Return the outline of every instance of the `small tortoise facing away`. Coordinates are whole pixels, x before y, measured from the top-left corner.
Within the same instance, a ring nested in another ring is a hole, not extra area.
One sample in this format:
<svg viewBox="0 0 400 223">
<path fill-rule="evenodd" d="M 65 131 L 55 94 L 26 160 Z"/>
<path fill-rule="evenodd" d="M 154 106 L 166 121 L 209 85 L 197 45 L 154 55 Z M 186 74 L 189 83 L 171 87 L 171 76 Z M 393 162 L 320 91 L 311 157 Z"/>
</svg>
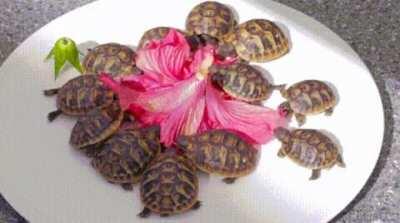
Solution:
<svg viewBox="0 0 400 223">
<path fill-rule="evenodd" d="M 186 29 L 190 35 L 195 35 L 206 34 L 221 40 L 229 33 L 233 31 L 235 26 L 237 23 L 234 15 L 231 9 L 225 5 L 214 1 L 206 1 L 194 7 L 189 14 L 186 21 Z"/>
<path fill-rule="evenodd" d="M 86 115 L 90 111 L 96 108 L 103 108 L 109 106 L 114 100 L 115 96 L 113 92 L 105 87 L 98 79 L 98 75 L 81 75 L 70 80 L 59 89 L 55 89 L 45 90 L 44 93 L 47 96 L 57 95 L 57 110 L 52 112 L 48 114 L 48 120 L 52 121 L 56 118 L 61 114 L 72 116 L 79 116 Z"/>
<path fill-rule="evenodd" d="M 212 174 L 217 174 L 225 177 L 224 180 L 225 183 L 234 183 L 236 178 L 250 174 L 256 168 L 260 154 L 258 150 L 235 134 L 227 130 L 211 130 L 201 134 L 190 136 L 182 136 L 178 138 L 177 143 L 179 148 L 183 149 L 186 156 L 193 160 L 196 165 L 201 171 Z"/>
<path fill-rule="evenodd" d="M 325 83 L 321 81 L 315 80 L 307 80 L 300 82 L 293 85 L 286 90 L 282 88 L 281 93 L 283 97 L 288 101 L 283 103 L 279 107 L 279 111 L 288 117 L 291 117 L 294 112 L 295 117 L 298 122 L 299 126 L 301 126 L 305 123 L 306 119 L 306 115 L 310 115 L 324 113 L 324 111 L 326 115 L 332 115 L 333 110 L 337 103 L 337 99 L 332 89 Z"/>
<path fill-rule="evenodd" d="M 133 50 L 126 46 L 115 43 L 109 43 L 105 44 L 99 45 L 93 49 L 89 50 L 88 54 L 85 57 L 82 64 L 84 69 L 84 73 L 90 73 L 97 74 L 106 73 L 111 75 L 115 77 L 117 76 L 121 76 L 140 73 L 140 70 L 136 67 L 135 58 L 136 54 Z"/>
<path fill-rule="evenodd" d="M 234 33 L 229 36 L 226 40 L 228 42 L 232 42 L 236 50 L 236 52 L 240 58 L 246 61 L 257 62 L 266 62 L 281 57 L 286 54 L 289 50 L 289 41 L 282 31 L 277 25 L 270 21 L 263 19 L 253 19 L 241 24 L 236 28 Z"/>
<path fill-rule="evenodd" d="M 282 146 L 278 153 L 279 158 L 287 156 L 296 163 L 301 166 L 312 169 L 312 173 L 310 180 L 318 179 L 320 176 L 321 169 L 326 169 L 330 168 L 336 164 L 341 167 L 345 167 L 345 164 L 340 153 L 338 146 L 327 136 L 320 131 L 311 129 L 297 129 L 293 131 L 280 127 L 274 130 L 275 136 L 282 142 Z"/>
<path fill-rule="evenodd" d="M 140 186 L 140 193 L 141 199 L 145 207 L 139 215 L 141 217 L 148 217 L 152 212 L 164 217 L 185 212 L 192 209 L 198 209 L 201 205 L 198 200 L 199 184 L 195 171 L 195 167 L 192 161 L 183 156 L 172 153 L 168 151 L 157 156 L 150 164 L 143 174 Z"/>
<path fill-rule="evenodd" d="M 276 89 L 281 89 L 285 85 L 274 86 L 264 77 L 262 73 L 253 66 L 248 64 L 240 63 L 233 63 L 235 64 L 220 66 L 213 66 L 211 69 L 212 76 L 212 80 L 228 94 L 234 98 L 244 101 L 249 102 L 255 102 L 262 101 L 268 99 L 271 95 L 272 91 Z"/>
<path fill-rule="evenodd" d="M 91 111 L 86 115 L 79 118 L 72 130 L 70 138 L 70 144 L 75 148 L 79 150 L 83 150 L 89 156 L 94 156 L 98 149 L 97 144 L 105 140 L 117 131 L 121 124 L 124 118 L 124 114 L 119 105 L 118 102 L 115 102 L 109 106 L 105 108 L 101 108 L 95 109 Z"/>
<path fill-rule="evenodd" d="M 100 149 L 101 151 L 94 158 L 91 163 L 94 168 L 100 172 L 105 179 L 111 183 L 121 184 L 124 189 L 129 190 L 133 190 L 133 184 L 138 183 L 143 172 L 152 159 L 160 153 L 161 149 L 159 134 L 160 129 L 157 125 L 140 129 L 121 129 L 103 144 Z"/>
</svg>

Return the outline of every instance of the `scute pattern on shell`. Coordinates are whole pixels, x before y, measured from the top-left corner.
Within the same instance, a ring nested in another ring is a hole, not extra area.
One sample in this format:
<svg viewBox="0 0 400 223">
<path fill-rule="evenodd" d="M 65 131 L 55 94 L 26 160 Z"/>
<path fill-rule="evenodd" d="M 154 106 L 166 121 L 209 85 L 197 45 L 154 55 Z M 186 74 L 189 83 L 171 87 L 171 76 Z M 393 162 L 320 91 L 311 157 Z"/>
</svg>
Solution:
<svg viewBox="0 0 400 223">
<path fill-rule="evenodd" d="M 236 23 L 234 15 L 230 8 L 220 3 L 212 1 L 207 1 L 195 6 L 189 14 L 186 21 L 186 30 L 191 34 L 207 34 L 214 37 L 221 39 L 226 35 L 231 32 L 232 32 Z"/>
<path fill-rule="evenodd" d="M 295 129 L 290 134 L 290 144 L 286 148 L 286 155 L 294 161 L 300 165 L 312 169 L 328 168 L 336 163 L 339 152 L 337 146 L 333 143 L 331 139 L 322 133 L 316 130 L 310 129 Z"/>
<path fill-rule="evenodd" d="M 116 133 L 101 146 L 101 151 L 92 161 L 92 166 L 100 172 L 103 176 L 106 179 L 110 182 L 117 183 L 138 183 L 143 172 L 152 159 L 161 151 L 161 146 L 159 136 L 159 132 L 160 130 L 158 126 L 152 126 L 141 129 L 121 129 Z"/>
<path fill-rule="evenodd" d="M 114 98 L 114 93 L 103 86 L 103 84 L 98 79 L 96 75 L 81 75 L 77 77 L 70 80 L 62 86 L 57 95 L 57 108 L 67 115 L 78 116 L 85 115 L 90 111 L 96 108 L 100 108 L 109 106 L 113 102 Z"/>
<path fill-rule="evenodd" d="M 82 64 L 84 69 L 84 73 L 91 73 L 98 74 L 105 73 L 109 74 L 113 76 L 121 76 L 126 75 L 135 74 L 139 73 L 139 69 L 136 67 L 135 62 L 136 53 L 133 50 L 126 46 L 115 43 L 106 43 L 98 46 L 88 52 L 84 59 Z"/>
<path fill-rule="evenodd" d="M 111 136 L 119 127 L 122 121 L 124 114 L 116 101 L 112 105 L 105 108 L 99 109 L 95 109 L 91 111 L 85 116 L 80 117 L 75 125 L 72 130 L 70 140 L 70 144 L 74 147 L 78 149 L 82 149 L 86 146 L 92 145 L 100 142 Z"/>
<path fill-rule="evenodd" d="M 257 166 L 259 155 L 259 151 L 235 134 L 227 130 L 211 130 L 201 134 L 190 136 L 181 136 L 178 140 L 177 145 L 184 149 L 186 155 L 193 160 L 198 168 L 203 171 L 209 173 L 214 173 L 229 177 L 237 177 L 246 175 L 252 172 Z"/>
<path fill-rule="evenodd" d="M 227 93 L 231 96 L 237 99 L 249 102 L 260 101 L 268 99 L 270 97 L 272 90 L 272 85 L 263 76 L 261 72 L 249 64 L 239 63 L 234 64 L 225 66 L 219 66 L 215 69 L 215 73 L 212 75 L 212 79 Z"/>
<path fill-rule="evenodd" d="M 235 31 L 234 43 L 237 54 L 243 59 L 247 61 L 260 62 L 266 62 L 281 57 L 289 51 L 289 42 L 287 38 L 282 31 L 277 25 L 270 21 L 263 19 L 253 19 L 239 25 Z"/>
<path fill-rule="evenodd" d="M 291 109 L 296 113 L 303 114 L 315 114 L 320 113 L 330 108 L 335 106 L 337 101 L 335 95 L 332 90 L 328 85 L 321 81 L 315 80 L 306 80 L 293 85 L 287 89 L 287 98 L 290 104 Z"/>
<path fill-rule="evenodd" d="M 195 173 L 195 168 L 192 162 L 183 156 L 177 155 L 170 153 L 163 153 L 156 157 L 151 163 L 144 173 L 142 178 L 140 192 L 142 203 L 154 213 L 171 215 L 169 214 L 177 214 L 189 210 L 197 201 L 199 185 L 198 179 Z"/>
</svg>

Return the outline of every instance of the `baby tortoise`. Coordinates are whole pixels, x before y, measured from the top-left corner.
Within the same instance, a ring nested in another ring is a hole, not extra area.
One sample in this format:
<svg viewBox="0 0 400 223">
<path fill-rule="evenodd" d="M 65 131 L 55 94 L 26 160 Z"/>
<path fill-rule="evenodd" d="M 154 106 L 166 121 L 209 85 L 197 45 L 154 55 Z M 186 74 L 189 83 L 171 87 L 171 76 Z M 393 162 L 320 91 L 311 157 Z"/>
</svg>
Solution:
<svg viewBox="0 0 400 223">
<path fill-rule="evenodd" d="M 228 36 L 225 41 L 229 43 L 232 43 L 239 57 L 244 60 L 254 62 L 266 62 L 271 60 L 276 59 L 288 53 L 289 49 L 289 42 L 287 38 L 282 31 L 277 25 L 270 21 L 263 19 L 253 19 L 239 25 L 235 30 L 235 32 Z"/>
<path fill-rule="evenodd" d="M 223 4 L 213 1 L 206 1 L 194 7 L 190 12 L 187 18 L 186 23 L 186 29 L 190 35 L 197 34 L 206 34 L 210 36 L 214 37 L 218 39 L 222 39 L 226 35 L 232 32 L 237 23 L 234 15 L 230 8 Z"/>
<path fill-rule="evenodd" d="M 86 115 L 80 117 L 75 125 L 72 130 L 70 138 L 70 143 L 75 149 L 82 150 L 90 157 L 96 154 L 98 149 L 96 144 L 100 143 L 108 138 L 117 131 L 121 124 L 124 118 L 124 114 L 119 106 L 118 102 L 115 102 L 109 106 L 105 108 L 98 108 L 91 111 Z"/>
<path fill-rule="evenodd" d="M 271 96 L 273 90 L 277 89 L 281 89 L 284 85 L 275 86 L 270 83 L 266 78 L 264 78 L 262 72 L 255 68 L 255 67 L 248 64 L 240 63 L 233 63 L 235 64 L 220 66 L 214 66 L 211 68 L 212 78 L 213 82 L 223 89 L 226 93 L 234 98 L 244 101 L 249 102 L 256 102 L 266 100 Z"/>
<path fill-rule="evenodd" d="M 168 151 L 157 156 L 149 165 L 143 174 L 140 186 L 140 193 L 141 199 L 145 207 L 139 215 L 141 217 L 148 217 L 152 212 L 158 214 L 162 217 L 166 217 L 171 215 L 185 212 L 192 209 L 198 209 L 201 204 L 198 200 L 199 184 L 197 176 L 195 172 L 195 167 L 192 161 L 183 156 L 172 153 Z"/>
<path fill-rule="evenodd" d="M 152 159 L 159 154 L 161 150 L 160 137 L 160 129 L 157 125 L 145 128 L 139 129 L 126 128 L 128 129 L 121 129 L 103 144 L 100 149 L 101 151 L 94 158 L 91 162 L 92 166 L 108 181 L 111 183 L 121 184 L 124 189 L 129 190 L 133 190 L 133 184 L 138 183 L 143 172 Z"/>
<path fill-rule="evenodd" d="M 227 130 L 211 130 L 200 134 L 189 136 L 182 136 L 178 138 L 177 143 L 178 147 L 184 150 L 185 155 L 194 161 L 197 167 L 202 171 L 208 173 L 221 175 L 225 177 L 223 181 L 229 184 L 233 183 L 239 177 L 247 175 L 254 171 L 257 165 L 260 153 L 251 145 L 242 139 L 237 135 Z"/>
<path fill-rule="evenodd" d="M 323 113 L 325 112 L 326 115 L 331 115 L 333 112 L 333 110 L 337 103 L 336 97 L 332 89 L 325 83 L 321 81 L 315 80 L 307 80 L 300 82 L 293 85 L 287 89 L 281 88 L 281 94 L 287 101 L 281 104 L 278 109 L 279 111 L 288 117 L 291 117 L 294 112 L 294 115 L 300 127 L 305 123 L 306 119 L 306 115 L 311 115 Z"/>
<path fill-rule="evenodd" d="M 148 30 L 144 33 L 139 42 L 138 49 L 142 49 L 145 46 L 151 41 L 164 39 L 172 28 L 176 30 L 182 34 L 186 34 L 182 31 L 174 28 L 168 27 L 156 27 Z"/>
<path fill-rule="evenodd" d="M 86 114 L 90 111 L 96 108 L 103 108 L 109 106 L 114 100 L 115 95 L 112 91 L 103 86 L 97 75 L 81 75 L 70 80 L 60 88 L 56 89 L 45 90 L 44 93 L 47 96 L 57 95 L 57 110 L 52 112 L 48 114 L 48 120 L 52 121 L 57 118 L 61 114 L 72 116 L 81 116 Z"/>
<path fill-rule="evenodd" d="M 98 74 L 105 73 L 109 74 L 113 76 L 120 76 L 140 73 L 140 70 L 136 67 L 135 60 L 136 54 L 133 50 L 126 46 L 115 43 L 109 43 L 105 44 L 99 45 L 93 49 L 89 50 L 88 54 L 84 58 L 82 65 L 85 73 L 89 73 Z"/>
<path fill-rule="evenodd" d="M 278 140 L 282 141 L 282 146 L 278 153 L 279 158 L 287 156 L 296 163 L 301 166 L 312 169 L 312 173 L 310 180 L 318 179 L 320 176 L 321 169 L 326 169 L 330 168 L 336 164 L 341 167 L 345 167 L 345 164 L 340 153 L 337 145 L 327 136 L 318 130 L 310 129 L 297 129 L 293 131 L 280 127 L 274 130 L 274 133 Z"/>
</svg>

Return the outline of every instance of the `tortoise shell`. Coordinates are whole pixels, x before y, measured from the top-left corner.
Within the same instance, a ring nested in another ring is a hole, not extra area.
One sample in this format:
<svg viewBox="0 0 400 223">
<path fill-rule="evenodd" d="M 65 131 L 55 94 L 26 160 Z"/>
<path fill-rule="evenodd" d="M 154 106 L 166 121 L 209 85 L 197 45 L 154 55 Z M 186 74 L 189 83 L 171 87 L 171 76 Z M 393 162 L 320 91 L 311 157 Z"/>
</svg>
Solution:
<svg viewBox="0 0 400 223">
<path fill-rule="evenodd" d="M 190 160 L 183 156 L 168 152 L 159 155 L 151 162 L 143 174 L 140 186 L 140 196 L 145 208 L 140 215 L 142 217 L 147 217 L 150 211 L 165 216 L 181 213 L 197 207 L 199 203 L 197 200 L 199 189 L 199 184 L 194 165 Z"/>
<path fill-rule="evenodd" d="M 263 19 L 253 19 L 241 24 L 235 29 L 233 41 L 236 51 L 240 58 L 247 61 L 260 62 L 266 62 L 281 57 L 289 51 L 289 42 L 282 31 L 277 25 L 270 21 Z"/>
<path fill-rule="evenodd" d="M 113 76 L 121 76 L 125 75 L 136 74 L 140 72 L 138 68 L 136 67 L 135 62 L 136 53 L 133 50 L 126 46 L 115 43 L 106 43 L 98 46 L 88 52 L 84 59 L 82 64 L 84 69 L 84 73 L 91 73 L 98 74 L 105 73 L 109 74 Z"/>
<path fill-rule="evenodd" d="M 86 115 L 80 117 L 75 125 L 72 130 L 70 138 L 70 144 L 75 148 L 83 150 L 87 146 L 96 144 L 106 139 L 116 132 L 121 124 L 123 119 L 124 115 L 118 103 L 119 102 L 115 102 L 109 106 L 105 108 L 98 108 L 91 111 Z"/>
<path fill-rule="evenodd" d="M 141 38 L 139 42 L 138 49 L 141 49 L 147 44 L 151 41 L 158 40 L 160 40 L 166 37 L 169 32 L 172 28 L 170 27 L 156 27 L 146 31 Z M 174 30 L 176 30 L 182 34 L 184 34 L 184 32 L 180 30 L 176 29 Z"/>
<path fill-rule="evenodd" d="M 315 80 L 307 80 L 294 84 L 281 94 L 288 100 L 290 107 L 293 111 L 295 113 L 306 115 L 309 114 L 318 114 L 324 112 L 329 109 L 334 107 L 336 105 L 337 101 L 336 97 L 331 88 L 325 83 L 321 81 Z"/>
<path fill-rule="evenodd" d="M 81 75 L 70 80 L 59 89 L 57 95 L 57 108 L 67 115 L 76 116 L 81 116 L 86 114 L 90 111 L 96 108 L 102 108 L 111 105 L 114 100 L 115 95 L 112 91 L 106 88 L 98 78 L 97 75 Z"/>
<path fill-rule="evenodd" d="M 211 69 L 213 73 L 212 76 L 212 80 L 228 94 L 233 97 L 240 100 L 249 102 L 260 101 L 268 99 L 270 96 L 274 87 L 272 84 L 270 84 L 266 78 L 264 78 L 262 73 L 254 67 L 248 64 L 240 63 L 236 63 L 229 65 L 221 66 L 217 66 Z"/>
<path fill-rule="evenodd" d="M 227 130 L 212 130 L 196 135 L 179 137 L 177 141 L 177 145 L 184 150 L 186 155 L 193 160 L 198 168 L 202 171 L 208 173 L 213 173 L 228 177 L 238 177 L 246 175 L 252 172 L 256 167 L 258 162 L 259 154 L 258 150 L 235 134 Z"/>
<path fill-rule="evenodd" d="M 110 138 L 101 146 L 101 150 L 91 162 L 92 166 L 99 171 L 105 179 L 112 183 L 122 184 L 125 189 L 131 189 L 131 185 L 138 183 L 144 170 L 153 158 L 161 151 L 161 147 L 159 135 L 160 130 L 158 126 L 153 126 L 148 128 L 138 129 L 121 129 Z"/>
<path fill-rule="evenodd" d="M 332 140 L 321 132 L 313 129 L 296 129 L 291 132 L 290 137 L 290 141 L 289 145 L 285 148 L 285 152 L 289 158 L 293 160 L 300 165 L 309 168 L 313 169 L 320 168 L 327 168 L 331 166 L 336 163 L 337 158 L 339 151 L 336 145 L 332 141 Z"/>
<path fill-rule="evenodd" d="M 191 34 L 207 34 L 211 36 L 216 38 L 221 39 L 226 35 L 234 30 L 235 25 L 237 24 L 233 13 L 229 7 L 220 3 L 212 1 L 206 1 L 194 7 L 189 14 L 186 21 L 186 30 Z"/>
</svg>

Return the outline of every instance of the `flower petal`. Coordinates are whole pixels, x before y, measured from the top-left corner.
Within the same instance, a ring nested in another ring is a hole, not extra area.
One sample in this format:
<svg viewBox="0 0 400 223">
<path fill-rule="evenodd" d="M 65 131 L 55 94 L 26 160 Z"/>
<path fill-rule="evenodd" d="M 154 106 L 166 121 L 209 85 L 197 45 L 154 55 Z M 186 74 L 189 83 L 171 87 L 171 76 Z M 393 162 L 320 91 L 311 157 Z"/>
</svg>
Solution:
<svg viewBox="0 0 400 223">
<path fill-rule="evenodd" d="M 190 74 L 187 70 L 187 64 L 190 59 L 190 47 L 185 38 L 182 34 L 173 29 L 172 28 L 165 38 L 157 41 L 153 41 L 143 49 L 138 51 L 136 61 L 138 67 L 148 76 L 157 81 L 162 85 L 168 85 L 180 80 L 186 79 Z"/>
<path fill-rule="evenodd" d="M 286 126 L 287 124 L 286 119 L 278 114 L 279 113 L 267 107 L 252 105 L 245 102 L 225 98 L 223 93 L 214 88 L 209 80 L 207 85 L 206 94 L 207 121 L 202 125 L 202 130 L 211 129 L 226 129 L 234 131 L 243 135 L 253 143 L 260 144 L 266 143 L 272 139 L 273 135 L 273 129 L 280 126 Z"/>
</svg>

